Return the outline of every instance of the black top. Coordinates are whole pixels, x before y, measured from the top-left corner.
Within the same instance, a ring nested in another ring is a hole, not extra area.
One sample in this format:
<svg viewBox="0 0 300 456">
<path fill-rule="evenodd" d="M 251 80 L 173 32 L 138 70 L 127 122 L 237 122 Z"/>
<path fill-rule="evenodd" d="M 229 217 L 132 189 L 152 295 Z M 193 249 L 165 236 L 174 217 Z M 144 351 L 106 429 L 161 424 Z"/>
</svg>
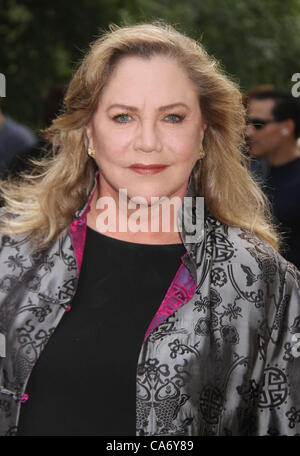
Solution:
<svg viewBox="0 0 300 456">
<path fill-rule="evenodd" d="M 269 172 L 264 189 L 273 206 L 273 213 L 277 222 L 280 223 L 280 228 L 285 234 L 285 244 L 282 249 L 281 254 L 289 261 L 293 263 L 300 269 L 300 157 L 281 166 L 273 166 L 269 168 Z"/>
<path fill-rule="evenodd" d="M 137 360 L 146 331 L 181 263 L 180 257 L 186 252 L 183 244 L 161 245 L 138 244 L 117 240 L 97 232 L 87 227 L 87 236 L 78 289 L 72 303 L 71 311 L 66 312 L 33 369 L 26 389 L 29 399 L 21 407 L 18 435 L 101 435 L 110 436 L 135 435 L 136 375 Z"/>
</svg>

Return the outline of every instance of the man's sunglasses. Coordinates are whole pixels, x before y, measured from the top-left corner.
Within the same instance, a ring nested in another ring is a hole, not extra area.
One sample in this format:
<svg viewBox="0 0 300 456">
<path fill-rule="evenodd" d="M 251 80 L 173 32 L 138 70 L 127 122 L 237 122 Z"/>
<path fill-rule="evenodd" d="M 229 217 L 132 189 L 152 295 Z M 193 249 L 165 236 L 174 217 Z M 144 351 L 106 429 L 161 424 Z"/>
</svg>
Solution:
<svg viewBox="0 0 300 456">
<path fill-rule="evenodd" d="M 251 125 L 252 126 L 257 130 L 264 128 L 267 125 L 271 123 L 275 123 L 278 121 L 274 120 L 266 120 L 258 119 L 252 118 L 254 119 L 247 119 L 247 125 Z"/>
</svg>

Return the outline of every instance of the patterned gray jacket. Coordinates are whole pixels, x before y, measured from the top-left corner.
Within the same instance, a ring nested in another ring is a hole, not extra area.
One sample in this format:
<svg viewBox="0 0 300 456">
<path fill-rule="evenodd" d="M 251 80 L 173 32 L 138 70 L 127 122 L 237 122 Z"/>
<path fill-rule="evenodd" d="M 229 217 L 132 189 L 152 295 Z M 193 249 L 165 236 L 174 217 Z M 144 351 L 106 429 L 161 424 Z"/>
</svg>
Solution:
<svg viewBox="0 0 300 456">
<path fill-rule="evenodd" d="M 185 225 L 181 234 L 186 251 L 179 269 L 145 336 L 137 366 L 136 423 L 137 435 L 300 435 L 300 355 L 298 348 L 300 337 L 300 272 L 286 261 L 266 242 L 244 230 L 227 226 L 217 221 L 205 209 L 204 228 L 201 237 L 194 242 L 188 242 L 189 227 Z M 1 236 L 0 269 L 0 435 L 12 435 L 16 433 L 21 404 L 27 399 L 26 386 L 32 369 L 65 312 L 70 310 L 77 284 L 84 250 L 86 227 L 86 215 L 89 209 L 90 197 L 84 208 L 77 212 L 67 234 L 42 252 L 33 251 L 27 236 Z"/>
</svg>

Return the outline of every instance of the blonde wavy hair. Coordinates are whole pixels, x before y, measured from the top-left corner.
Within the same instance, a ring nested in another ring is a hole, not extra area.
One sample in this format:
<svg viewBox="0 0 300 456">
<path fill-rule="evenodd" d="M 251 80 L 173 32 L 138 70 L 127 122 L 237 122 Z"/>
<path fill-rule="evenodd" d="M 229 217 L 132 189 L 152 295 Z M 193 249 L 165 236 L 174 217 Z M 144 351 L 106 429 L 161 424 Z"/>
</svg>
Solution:
<svg viewBox="0 0 300 456">
<path fill-rule="evenodd" d="M 30 232 L 40 247 L 44 247 L 64 233 L 74 218 L 75 212 L 83 206 L 93 185 L 96 165 L 87 155 L 87 138 L 85 129 L 98 104 L 99 96 L 118 61 L 126 55 L 135 55 L 144 58 L 162 54 L 175 59 L 185 67 L 192 82 L 198 87 L 201 110 L 207 125 L 203 142 L 203 147 L 206 153 L 205 159 L 197 162 L 192 172 L 197 194 L 205 197 L 206 207 L 216 219 L 228 225 L 244 228 L 256 234 L 278 249 L 279 238 L 274 226 L 266 198 L 248 172 L 247 159 L 244 154 L 245 113 L 239 87 L 229 79 L 215 59 L 208 55 L 203 46 L 161 21 L 124 27 L 113 26 L 93 43 L 70 83 L 64 101 L 64 111 L 46 131 L 47 138 L 52 145 L 52 153 L 36 164 L 35 172 L 24 174 L 17 179 L 8 178 L 0 183 L 0 191 L 7 212 L 1 221 L 1 231 L 6 234 L 18 234 Z"/>
</svg>

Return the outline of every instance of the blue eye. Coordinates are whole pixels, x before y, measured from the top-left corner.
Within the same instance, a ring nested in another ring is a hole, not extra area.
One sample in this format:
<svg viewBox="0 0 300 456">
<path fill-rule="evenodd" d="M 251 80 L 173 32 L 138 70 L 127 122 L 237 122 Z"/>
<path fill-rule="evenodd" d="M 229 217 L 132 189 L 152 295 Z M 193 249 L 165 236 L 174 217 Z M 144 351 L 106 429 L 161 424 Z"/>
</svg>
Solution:
<svg viewBox="0 0 300 456">
<path fill-rule="evenodd" d="M 127 114 L 119 114 L 121 115 L 117 115 L 113 117 L 114 120 L 120 123 L 125 123 L 129 122 L 129 121 L 131 118 L 131 116 Z"/>
<path fill-rule="evenodd" d="M 165 119 L 169 119 L 168 122 L 173 123 L 177 123 L 182 121 L 184 117 L 179 115 L 173 114 L 171 114 L 167 116 L 166 115 Z"/>
</svg>

